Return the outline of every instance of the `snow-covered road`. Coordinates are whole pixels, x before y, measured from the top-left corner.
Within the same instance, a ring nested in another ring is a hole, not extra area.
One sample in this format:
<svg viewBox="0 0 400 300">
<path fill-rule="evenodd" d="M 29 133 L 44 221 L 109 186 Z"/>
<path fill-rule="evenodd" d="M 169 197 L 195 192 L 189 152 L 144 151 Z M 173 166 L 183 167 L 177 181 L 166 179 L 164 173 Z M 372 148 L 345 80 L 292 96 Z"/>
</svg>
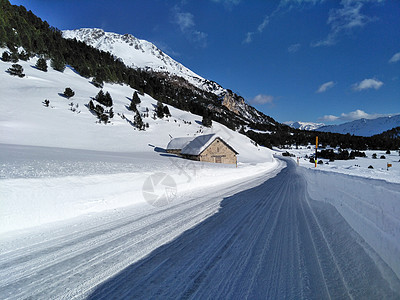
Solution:
<svg viewBox="0 0 400 300">
<path fill-rule="evenodd" d="M 88 297 L 92 299 L 128 298 L 159 299 L 181 298 L 320 299 L 361 299 L 400 299 L 400 281 L 393 272 L 348 224 L 331 204 L 310 199 L 304 177 L 298 172 L 294 163 L 287 160 L 287 166 L 275 176 L 256 186 L 253 181 L 215 191 L 160 209 L 137 211 L 128 209 L 123 213 L 90 221 L 86 223 L 58 227 L 47 232 L 33 232 L 3 241 L 0 251 L 0 298 L 68 299 Z"/>
</svg>

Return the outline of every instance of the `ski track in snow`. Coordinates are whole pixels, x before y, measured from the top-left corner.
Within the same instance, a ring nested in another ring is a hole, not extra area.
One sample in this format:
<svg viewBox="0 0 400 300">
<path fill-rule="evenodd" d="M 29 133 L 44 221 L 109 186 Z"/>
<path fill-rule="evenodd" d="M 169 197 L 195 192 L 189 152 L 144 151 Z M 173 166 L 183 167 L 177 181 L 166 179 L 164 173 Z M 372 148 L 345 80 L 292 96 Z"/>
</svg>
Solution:
<svg viewBox="0 0 400 300">
<path fill-rule="evenodd" d="M 188 299 L 209 298 L 270 299 L 400 299 L 400 282 L 391 270 L 348 224 L 332 205 L 310 199 L 304 177 L 298 173 L 293 162 L 288 161 L 288 166 L 275 176 L 271 174 L 268 180 L 258 185 L 247 181 L 235 187 L 226 187 L 210 195 L 209 193 L 165 208 L 132 212 L 113 220 L 109 218 L 73 228 L 61 228 L 39 233 L 37 237 L 31 236 L 32 242 L 26 243 L 19 241 L 20 247 L 2 245 L 0 256 L 0 299 L 22 299 L 31 297 L 37 299 L 122 299 L 126 298 L 153 299 L 183 298 Z"/>
</svg>

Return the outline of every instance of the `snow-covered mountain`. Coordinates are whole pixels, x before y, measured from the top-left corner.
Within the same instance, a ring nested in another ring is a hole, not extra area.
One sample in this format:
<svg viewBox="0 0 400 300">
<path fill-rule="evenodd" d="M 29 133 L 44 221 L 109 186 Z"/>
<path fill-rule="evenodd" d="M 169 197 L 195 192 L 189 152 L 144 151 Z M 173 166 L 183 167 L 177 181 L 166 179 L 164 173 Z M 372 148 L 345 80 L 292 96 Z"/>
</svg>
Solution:
<svg viewBox="0 0 400 300">
<path fill-rule="evenodd" d="M 124 62 L 129 67 L 146 70 L 151 70 L 157 72 L 163 72 L 183 78 L 196 87 L 207 92 L 216 94 L 221 100 L 222 105 L 241 117 L 248 122 L 268 124 L 276 125 L 276 123 L 273 119 L 261 113 L 253 107 L 247 104 L 244 99 L 213 81 L 208 80 L 198 75 L 170 57 L 153 44 L 145 40 L 138 39 L 130 34 L 121 35 L 116 33 L 105 32 L 101 29 L 91 28 L 83 28 L 75 30 L 67 30 L 63 31 L 63 37 L 69 39 L 75 39 L 100 50 L 110 53 Z M 209 107 L 209 109 L 218 112 L 218 108 Z"/>
<path fill-rule="evenodd" d="M 139 39 L 130 34 L 121 35 L 116 33 L 106 32 L 104 30 L 96 28 L 82 28 L 75 30 L 67 30 L 63 31 L 63 37 L 69 39 L 75 39 L 100 50 L 108 52 L 121 59 L 129 67 L 160 72 L 165 72 L 182 77 L 195 86 L 206 91 L 221 95 L 227 91 L 216 83 L 212 81 L 203 78 L 173 59 L 153 44 L 145 40 Z"/>
<path fill-rule="evenodd" d="M 287 122 L 283 123 L 293 128 L 302 130 L 306 130 L 310 131 L 315 130 L 325 125 L 324 123 L 320 123 L 306 122 L 296 121 L 298 122 Z"/>
<path fill-rule="evenodd" d="M 337 125 L 330 125 L 321 127 L 317 129 L 318 131 L 327 132 L 346 134 L 348 133 L 353 135 L 360 136 L 366 136 L 366 137 L 375 135 L 391 129 L 400 126 L 400 115 L 393 115 L 395 116 L 382 117 L 374 119 L 361 119 Z"/>
</svg>

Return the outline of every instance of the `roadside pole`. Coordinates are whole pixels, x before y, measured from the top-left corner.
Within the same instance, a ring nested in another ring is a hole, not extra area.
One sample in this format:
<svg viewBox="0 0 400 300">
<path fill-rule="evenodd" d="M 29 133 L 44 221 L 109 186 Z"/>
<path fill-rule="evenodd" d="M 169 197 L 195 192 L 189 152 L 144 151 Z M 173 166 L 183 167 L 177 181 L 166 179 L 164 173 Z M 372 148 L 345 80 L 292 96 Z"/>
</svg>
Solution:
<svg viewBox="0 0 400 300">
<path fill-rule="evenodd" d="M 315 169 L 317 166 L 317 156 L 318 142 L 318 136 L 316 136 L 316 140 L 315 153 Z"/>
</svg>

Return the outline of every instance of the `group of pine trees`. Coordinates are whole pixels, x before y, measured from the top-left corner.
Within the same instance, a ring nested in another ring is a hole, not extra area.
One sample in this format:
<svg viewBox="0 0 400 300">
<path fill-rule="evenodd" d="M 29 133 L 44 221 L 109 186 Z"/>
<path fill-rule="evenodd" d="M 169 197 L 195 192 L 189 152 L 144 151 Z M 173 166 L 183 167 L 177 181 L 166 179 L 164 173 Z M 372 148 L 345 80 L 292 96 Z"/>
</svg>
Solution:
<svg viewBox="0 0 400 300">
<path fill-rule="evenodd" d="M 95 113 L 100 122 L 104 122 L 105 124 L 109 123 L 109 119 L 111 119 L 114 117 L 113 106 L 112 108 L 113 103 L 112 98 L 108 91 L 105 93 L 101 90 L 100 90 L 97 95 L 93 98 L 93 100 L 90 100 L 87 106 L 88 106 L 89 110 Z M 93 101 L 94 100 L 98 102 L 99 104 L 94 105 Z M 105 109 L 102 105 L 107 106 L 105 107 L 110 107 L 110 109 Z"/>
<path fill-rule="evenodd" d="M 170 117 L 171 115 L 169 109 L 167 105 L 164 106 L 162 102 L 160 101 L 158 101 L 157 104 L 157 106 L 155 110 L 156 116 L 161 119 L 165 117 L 163 116 Z"/>
</svg>

